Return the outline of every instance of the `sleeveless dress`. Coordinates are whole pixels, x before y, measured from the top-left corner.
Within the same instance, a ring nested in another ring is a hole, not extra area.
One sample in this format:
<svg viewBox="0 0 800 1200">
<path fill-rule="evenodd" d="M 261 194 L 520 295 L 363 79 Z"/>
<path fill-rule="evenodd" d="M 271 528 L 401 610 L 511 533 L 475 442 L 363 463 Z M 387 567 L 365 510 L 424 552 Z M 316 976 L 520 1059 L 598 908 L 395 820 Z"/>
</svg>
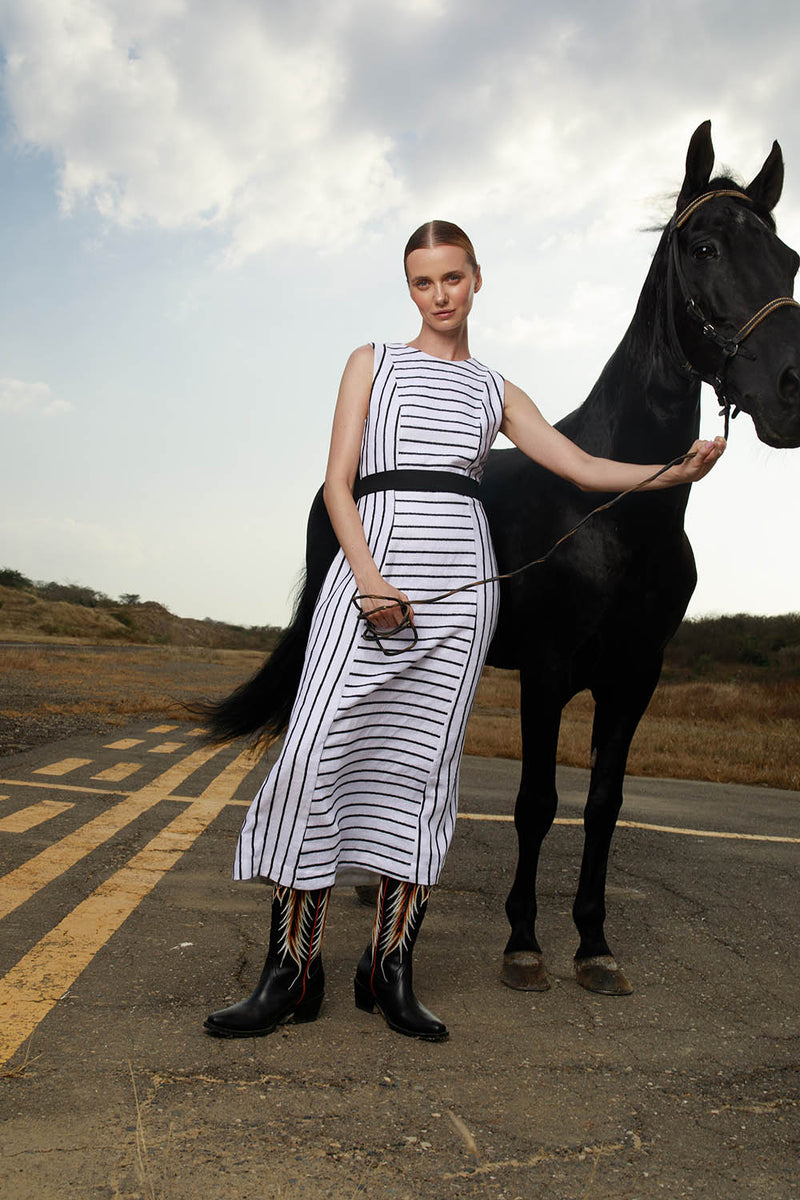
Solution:
<svg viewBox="0 0 800 1200">
<path fill-rule="evenodd" d="M 318 889 L 339 882 L 359 882 L 379 874 L 428 885 L 437 882 L 455 826 L 460 764 L 468 716 L 497 619 L 498 584 L 484 585 L 429 605 L 424 598 L 497 573 L 486 516 L 478 499 L 450 492 L 382 491 L 365 495 L 356 502 L 371 553 L 383 577 L 408 595 L 414 606 L 418 644 L 390 657 L 366 637 L 352 600 L 357 588 L 341 548 L 329 569 L 316 604 L 299 688 L 281 753 L 246 814 L 236 853 L 234 879 L 258 878 L 301 889 Z M 478 480 L 502 419 L 503 378 L 472 358 L 450 363 L 403 344 L 375 345 L 374 374 L 360 457 L 359 475 L 410 468 L 450 472 Z M 402 632 L 387 644 L 394 650 L 407 635 Z"/>
</svg>

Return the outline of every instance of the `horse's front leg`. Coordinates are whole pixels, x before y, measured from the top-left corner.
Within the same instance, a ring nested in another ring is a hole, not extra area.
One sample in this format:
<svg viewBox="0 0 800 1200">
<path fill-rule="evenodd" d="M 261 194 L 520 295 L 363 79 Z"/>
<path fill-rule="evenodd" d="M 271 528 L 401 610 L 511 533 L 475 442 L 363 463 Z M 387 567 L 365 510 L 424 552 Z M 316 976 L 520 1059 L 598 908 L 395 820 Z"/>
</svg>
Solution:
<svg viewBox="0 0 800 1200">
<path fill-rule="evenodd" d="M 555 818 L 558 800 L 555 776 L 556 758 L 562 703 L 542 694 L 539 672 L 521 672 L 521 714 L 523 753 L 521 781 L 515 808 L 515 825 L 518 841 L 518 864 L 514 882 L 506 902 L 506 912 L 512 929 L 504 954 L 500 979 L 514 989 L 544 991 L 550 986 L 535 928 L 537 915 L 536 880 L 541 845 Z"/>
<path fill-rule="evenodd" d="M 578 889 L 573 908 L 573 917 L 580 936 L 580 943 L 575 956 L 577 981 L 588 990 L 611 995 L 628 995 L 633 988 L 614 958 L 605 937 L 607 865 L 611 843 L 623 798 L 623 785 L 630 744 L 655 688 L 660 672 L 661 658 L 648 671 L 639 674 L 636 678 L 593 689 L 596 705 L 592 735 L 592 766 L 590 786 L 584 814 L 584 848 Z"/>
</svg>

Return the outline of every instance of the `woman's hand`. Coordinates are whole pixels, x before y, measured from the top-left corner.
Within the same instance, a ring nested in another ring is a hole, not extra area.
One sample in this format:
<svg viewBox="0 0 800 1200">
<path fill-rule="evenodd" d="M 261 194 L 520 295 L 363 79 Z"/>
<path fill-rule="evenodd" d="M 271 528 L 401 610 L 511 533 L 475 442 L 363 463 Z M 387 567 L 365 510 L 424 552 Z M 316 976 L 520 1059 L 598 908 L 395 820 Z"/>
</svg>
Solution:
<svg viewBox="0 0 800 1200">
<path fill-rule="evenodd" d="M 402 624 L 406 618 L 406 609 L 400 607 L 400 604 L 391 604 L 393 599 L 407 606 L 408 617 L 413 625 L 414 614 L 409 604 L 407 595 L 380 577 L 370 584 L 368 594 L 361 593 L 360 606 L 370 625 L 379 630 L 391 630 Z"/>
<path fill-rule="evenodd" d="M 693 483 L 703 478 L 712 468 L 724 452 L 726 448 L 726 440 L 718 435 L 713 441 L 696 440 L 682 463 L 673 468 L 667 473 L 670 477 L 670 482 L 681 483 Z"/>
</svg>

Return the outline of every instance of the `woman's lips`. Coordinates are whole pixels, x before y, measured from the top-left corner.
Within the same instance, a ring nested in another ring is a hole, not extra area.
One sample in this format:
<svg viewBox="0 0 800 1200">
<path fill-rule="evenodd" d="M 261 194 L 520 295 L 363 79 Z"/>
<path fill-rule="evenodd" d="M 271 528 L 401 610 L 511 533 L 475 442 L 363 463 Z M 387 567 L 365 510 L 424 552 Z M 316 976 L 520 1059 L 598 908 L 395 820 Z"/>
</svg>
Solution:
<svg viewBox="0 0 800 1200">
<path fill-rule="evenodd" d="M 438 318 L 446 318 L 452 316 L 455 310 L 447 310 L 442 312 L 436 312 L 435 315 Z"/>
</svg>

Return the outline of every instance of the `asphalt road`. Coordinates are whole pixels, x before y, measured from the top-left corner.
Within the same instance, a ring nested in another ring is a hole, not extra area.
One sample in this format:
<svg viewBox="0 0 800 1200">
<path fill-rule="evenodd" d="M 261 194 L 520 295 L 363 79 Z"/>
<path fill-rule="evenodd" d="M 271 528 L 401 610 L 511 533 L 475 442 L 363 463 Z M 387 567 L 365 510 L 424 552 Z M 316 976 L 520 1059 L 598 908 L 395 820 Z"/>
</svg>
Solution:
<svg viewBox="0 0 800 1200">
<path fill-rule="evenodd" d="M 3 1121 L 0 1187 L 13 1200 L 73 1196 L 210 1200 L 323 1198 L 629 1200 L 657 1197 L 800 1200 L 797 942 L 800 792 L 631 778 L 609 876 L 609 931 L 614 949 L 636 988 L 627 999 L 589 995 L 574 984 L 571 960 L 577 941 L 569 916 L 579 861 L 584 771 L 562 769 L 560 822 L 547 840 L 541 878 L 541 934 L 554 987 L 546 994 L 511 992 L 497 980 L 506 927 L 503 906 L 514 864 L 512 809 L 519 763 L 467 758 L 462 773 L 461 818 L 441 885 L 434 894 L 415 960 L 417 991 L 451 1028 L 450 1041 L 436 1046 L 399 1037 L 352 1005 L 351 973 L 370 932 L 371 914 L 343 887 L 332 897 L 325 951 L 329 990 L 320 1020 L 253 1041 L 224 1042 L 202 1034 L 205 1013 L 243 994 L 259 974 L 266 939 L 267 897 L 262 887 L 229 883 L 230 863 L 243 808 L 265 770 L 231 749 L 205 750 L 190 725 L 149 723 L 100 738 L 76 738 L 0 760 L 0 932 L 0 1115 Z"/>
</svg>

